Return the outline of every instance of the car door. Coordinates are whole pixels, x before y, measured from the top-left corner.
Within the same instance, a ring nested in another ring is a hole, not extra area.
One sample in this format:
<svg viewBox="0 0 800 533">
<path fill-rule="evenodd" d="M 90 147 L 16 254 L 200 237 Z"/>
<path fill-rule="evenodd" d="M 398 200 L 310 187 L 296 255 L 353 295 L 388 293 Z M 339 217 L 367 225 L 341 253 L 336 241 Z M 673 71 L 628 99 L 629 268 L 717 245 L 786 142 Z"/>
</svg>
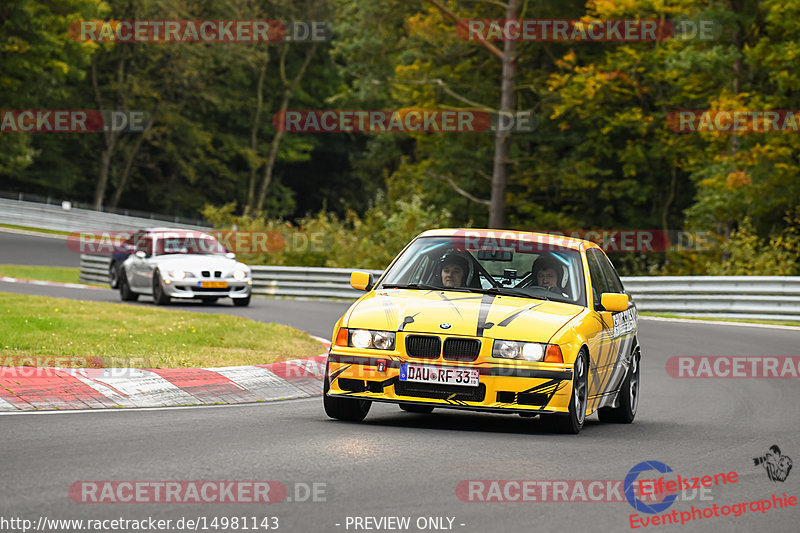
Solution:
<svg viewBox="0 0 800 533">
<path fill-rule="evenodd" d="M 146 290 L 150 289 L 152 267 L 150 263 L 153 256 L 154 244 L 154 240 L 152 236 L 143 236 L 136 244 L 136 253 L 130 259 L 130 263 L 125 264 L 131 269 L 129 278 L 132 286 L 138 290 Z M 143 252 L 146 256 L 143 258 L 137 256 L 138 252 Z"/>
<path fill-rule="evenodd" d="M 613 364 L 609 368 L 610 376 L 608 380 L 608 390 L 617 390 L 625 376 L 628 366 L 628 361 L 636 336 L 636 323 L 637 315 L 634 303 L 629 298 L 629 305 L 626 311 L 611 314 L 613 323 L 612 339 L 617 353 Z M 610 292 L 626 294 L 621 281 L 613 265 L 606 255 L 598 249 L 591 250 L 601 266 Z"/>
<path fill-rule="evenodd" d="M 592 301 L 588 302 L 592 309 L 593 318 L 597 326 L 595 333 L 589 338 L 590 364 L 589 397 L 593 408 L 602 396 L 608 389 L 608 381 L 618 352 L 613 337 L 613 318 L 611 313 L 603 310 L 601 304 L 601 294 L 611 292 L 605 275 L 594 248 L 590 248 L 586 254 L 592 292 Z"/>
</svg>

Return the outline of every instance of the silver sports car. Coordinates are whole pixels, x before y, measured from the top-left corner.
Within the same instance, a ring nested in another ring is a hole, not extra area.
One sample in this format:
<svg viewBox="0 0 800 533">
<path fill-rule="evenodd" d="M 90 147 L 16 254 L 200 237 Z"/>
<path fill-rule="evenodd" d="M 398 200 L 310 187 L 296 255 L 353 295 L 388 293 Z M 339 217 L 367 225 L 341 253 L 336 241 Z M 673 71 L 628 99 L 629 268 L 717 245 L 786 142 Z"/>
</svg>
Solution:
<svg viewBox="0 0 800 533">
<path fill-rule="evenodd" d="M 225 297 L 231 298 L 235 306 L 246 306 L 251 302 L 252 280 L 250 268 L 237 260 L 211 235 L 202 232 L 175 229 L 153 232 L 142 235 L 135 243 L 135 252 L 122 263 L 118 285 L 122 301 L 136 301 L 140 295 L 151 295 L 157 305 L 167 304 L 172 299 L 200 299 L 207 303 L 214 303 L 218 298 Z"/>
</svg>

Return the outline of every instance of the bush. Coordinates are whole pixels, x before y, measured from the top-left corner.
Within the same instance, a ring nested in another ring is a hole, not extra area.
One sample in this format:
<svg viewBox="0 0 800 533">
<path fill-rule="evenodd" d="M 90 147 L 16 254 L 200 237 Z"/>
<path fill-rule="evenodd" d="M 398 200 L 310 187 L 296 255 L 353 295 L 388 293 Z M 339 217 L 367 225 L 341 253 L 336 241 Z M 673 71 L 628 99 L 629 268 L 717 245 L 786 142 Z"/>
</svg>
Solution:
<svg viewBox="0 0 800 533">
<path fill-rule="evenodd" d="M 451 219 L 450 213 L 445 210 L 434 211 L 426 208 L 420 196 L 413 196 L 407 200 L 388 201 L 380 193 L 361 219 L 354 211 L 348 211 L 343 219 L 325 211 L 299 219 L 296 224 L 276 219 L 266 219 L 259 215 L 245 217 L 234 215 L 235 204 L 229 204 L 219 207 L 208 205 L 203 209 L 203 216 L 213 224 L 216 229 L 226 230 L 278 232 L 285 245 L 276 253 L 237 254 L 240 260 L 250 265 L 273 265 L 384 269 L 397 254 L 413 237 L 425 230 L 449 226 Z"/>
<path fill-rule="evenodd" d="M 752 222 L 749 218 L 745 218 L 722 246 L 723 257 L 727 256 L 726 260 L 708 264 L 708 275 L 764 275 L 787 276 L 800 274 L 800 216 L 794 215 L 786 218 L 790 224 L 778 233 L 765 238 L 760 237 L 753 228 Z"/>
</svg>

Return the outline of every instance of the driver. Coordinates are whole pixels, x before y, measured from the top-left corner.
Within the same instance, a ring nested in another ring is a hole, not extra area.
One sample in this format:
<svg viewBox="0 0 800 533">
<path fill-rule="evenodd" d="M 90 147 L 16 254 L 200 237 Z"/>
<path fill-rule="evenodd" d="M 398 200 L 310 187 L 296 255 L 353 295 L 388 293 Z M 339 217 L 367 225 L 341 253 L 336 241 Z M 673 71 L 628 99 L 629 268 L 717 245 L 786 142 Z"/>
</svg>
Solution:
<svg viewBox="0 0 800 533">
<path fill-rule="evenodd" d="M 532 267 L 532 272 L 533 284 L 544 287 L 554 292 L 562 293 L 562 289 L 560 283 L 563 277 L 563 268 L 559 261 L 550 255 L 542 255 L 535 260 Z"/>
<path fill-rule="evenodd" d="M 440 259 L 441 269 L 441 277 L 442 283 L 445 288 L 452 288 L 464 286 L 464 282 L 469 271 L 468 262 L 464 257 L 455 253 L 447 253 Z"/>
</svg>

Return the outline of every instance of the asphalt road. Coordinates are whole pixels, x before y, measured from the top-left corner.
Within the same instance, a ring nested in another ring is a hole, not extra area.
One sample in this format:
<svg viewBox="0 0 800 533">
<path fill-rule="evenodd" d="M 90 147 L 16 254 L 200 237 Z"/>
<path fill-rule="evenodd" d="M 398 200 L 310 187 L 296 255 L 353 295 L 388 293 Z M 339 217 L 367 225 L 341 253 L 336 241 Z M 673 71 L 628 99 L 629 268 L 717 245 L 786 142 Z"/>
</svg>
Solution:
<svg viewBox="0 0 800 533">
<path fill-rule="evenodd" d="M 772 482 L 752 460 L 776 443 L 789 458 L 800 459 L 800 390 L 795 379 L 675 379 L 666 374 L 666 360 L 675 355 L 798 355 L 798 332 L 789 330 L 641 320 L 642 392 L 637 419 L 631 426 L 602 424 L 592 415 L 579 436 L 552 435 L 540 431 L 537 421 L 506 415 L 494 415 L 438 410 L 429 416 L 401 412 L 396 406 L 376 404 L 363 424 L 337 422 L 326 418 L 319 399 L 236 406 L 0 416 L 0 531 L 15 531 L 2 518 L 48 519 L 163 519 L 173 523 L 181 518 L 216 517 L 279 517 L 279 531 L 303 532 L 448 530 L 416 527 L 418 517 L 452 517 L 452 530 L 464 532 L 599 531 L 629 531 L 633 507 L 626 502 L 523 502 L 491 503 L 460 500 L 455 490 L 462 480 L 621 480 L 641 461 L 661 461 L 685 478 L 736 472 L 736 482 L 714 489 L 704 497 L 675 502 L 667 513 L 767 499 L 773 494 L 800 497 L 800 472 L 792 471 L 785 482 Z M 324 483 L 324 492 L 315 501 L 262 504 L 130 503 L 87 504 L 74 502 L 67 491 L 75 481 L 278 481 L 287 487 L 292 500 L 306 493 L 303 484 Z M 203 311 L 243 313 L 257 319 L 289 323 L 327 337 L 344 304 L 254 299 L 252 309 L 217 306 Z M 681 525 L 651 526 L 646 530 L 798 532 L 799 506 L 762 512 L 749 508 L 740 516 L 705 518 Z M 16 291 L 115 301 L 114 292 L 14 285 Z M 411 517 L 410 529 L 355 529 L 347 517 L 390 517 Z"/>
<path fill-rule="evenodd" d="M 65 238 L 57 236 L 23 234 L 10 231 L 0 228 L 0 264 L 31 265 L 44 265 L 76 268 L 80 266 L 80 256 L 69 249 Z"/>
</svg>

